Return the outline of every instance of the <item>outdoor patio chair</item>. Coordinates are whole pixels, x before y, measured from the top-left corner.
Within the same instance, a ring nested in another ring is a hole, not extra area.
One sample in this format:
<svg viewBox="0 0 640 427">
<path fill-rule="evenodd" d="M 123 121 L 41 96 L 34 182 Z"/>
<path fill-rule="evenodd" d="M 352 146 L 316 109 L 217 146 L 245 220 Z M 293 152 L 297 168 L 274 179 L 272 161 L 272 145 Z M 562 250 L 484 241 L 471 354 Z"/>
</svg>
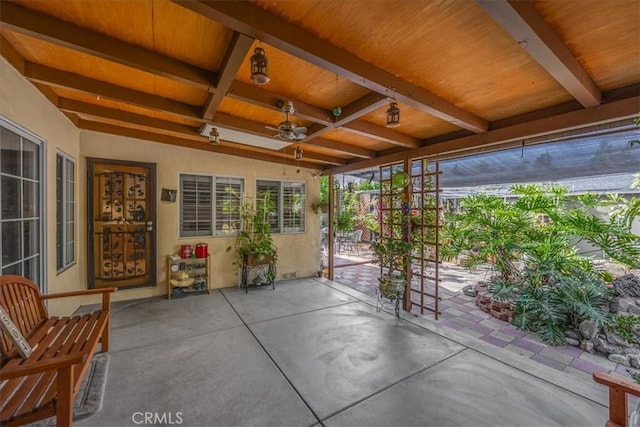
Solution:
<svg viewBox="0 0 640 427">
<path fill-rule="evenodd" d="M 358 229 L 360 230 L 356 230 L 347 236 L 345 243 L 347 249 L 348 255 L 355 251 L 356 255 L 359 255 L 359 246 L 362 236 L 363 230 Z"/>
</svg>

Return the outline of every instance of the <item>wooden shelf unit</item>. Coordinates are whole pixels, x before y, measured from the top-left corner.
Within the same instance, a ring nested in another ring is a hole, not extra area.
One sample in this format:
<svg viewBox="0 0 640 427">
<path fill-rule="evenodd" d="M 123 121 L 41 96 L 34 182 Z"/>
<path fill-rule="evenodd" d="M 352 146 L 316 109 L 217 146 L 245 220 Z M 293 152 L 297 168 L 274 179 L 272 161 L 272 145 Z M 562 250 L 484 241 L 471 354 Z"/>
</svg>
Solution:
<svg viewBox="0 0 640 427">
<path fill-rule="evenodd" d="M 177 261 L 173 255 L 167 256 L 167 293 L 168 299 L 172 299 L 172 296 L 195 292 L 205 292 L 210 293 L 211 286 L 210 267 L 210 255 L 208 254 L 206 258 L 181 258 Z M 176 280 L 177 276 L 180 271 L 186 271 L 190 279 L 194 282 L 186 286 L 173 285 L 172 280 Z"/>
</svg>

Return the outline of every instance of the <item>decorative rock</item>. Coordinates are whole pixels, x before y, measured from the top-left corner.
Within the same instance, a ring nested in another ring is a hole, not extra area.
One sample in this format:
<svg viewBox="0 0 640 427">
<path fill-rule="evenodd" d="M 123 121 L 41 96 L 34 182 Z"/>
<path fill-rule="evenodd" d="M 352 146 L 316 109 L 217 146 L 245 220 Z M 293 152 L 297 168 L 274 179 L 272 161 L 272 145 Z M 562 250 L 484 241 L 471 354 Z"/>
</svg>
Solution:
<svg viewBox="0 0 640 427">
<path fill-rule="evenodd" d="M 621 311 L 619 307 L 618 298 L 613 298 L 615 299 L 612 299 L 609 305 L 609 312 L 613 313 L 617 313 Z"/>
<path fill-rule="evenodd" d="M 640 278 L 632 274 L 627 274 L 627 275 L 617 278 L 612 281 L 612 284 L 617 295 L 626 297 L 635 298 L 640 297 Z"/>
<path fill-rule="evenodd" d="M 576 346 L 576 347 L 580 345 L 580 341 L 577 339 L 572 338 L 568 337 L 566 339 L 567 344 L 572 346 Z"/>
<path fill-rule="evenodd" d="M 640 307 L 634 304 L 630 305 L 629 304 L 628 311 L 629 313 L 633 315 L 640 316 Z"/>
<path fill-rule="evenodd" d="M 606 355 L 611 354 L 634 354 L 638 353 L 638 349 L 621 345 L 614 344 L 608 341 L 604 335 L 598 335 L 592 342 L 594 346 L 595 350 Z"/>
<path fill-rule="evenodd" d="M 580 340 L 581 338 L 581 336 L 576 331 L 572 330 L 566 330 L 565 332 L 564 330 L 564 335 L 568 338 L 570 338 L 574 340 Z"/>
<path fill-rule="evenodd" d="M 608 354 L 608 359 L 613 362 L 622 364 L 626 366 L 631 366 L 628 355 L 614 354 Z"/>
<path fill-rule="evenodd" d="M 628 356 L 631 367 L 638 369 L 640 368 L 640 354 L 630 354 Z"/>
<path fill-rule="evenodd" d="M 640 298 L 636 298 L 638 299 L 635 299 L 635 304 L 640 306 Z"/>
<path fill-rule="evenodd" d="M 619 335 L 614 332 L 606 330 L 605 331 L 605 336 L 607 341 L 612 344 L 624 347 L 634 347 L 626 341 Z"/>
<path fill-rule="evenodd" d="M 580 348 L 585 351 L 589 353 L 593 353 L 594 351 L 594 343 L 589 340 L 583 340 L 580 344 Z"/>
<path fill-rule="evenodd" d="M 579 330 L 582 336 L 586 340 L 590 340 L 594 339 L 598 331 L 598 327 L 595 323 L 589 320 L 585 320 L 579 324 Z"/>
<path fill-rule="evenodd" d="M 613 305 L 617 305 L 616 309 L 611 311 L 615 313 L 620 312 L 625 312 L 629 311 L 629 304 L 633 304 L 633 300 L 628 299 L 623 297 L 617 297 L 612 304 Z"/>
</svg>

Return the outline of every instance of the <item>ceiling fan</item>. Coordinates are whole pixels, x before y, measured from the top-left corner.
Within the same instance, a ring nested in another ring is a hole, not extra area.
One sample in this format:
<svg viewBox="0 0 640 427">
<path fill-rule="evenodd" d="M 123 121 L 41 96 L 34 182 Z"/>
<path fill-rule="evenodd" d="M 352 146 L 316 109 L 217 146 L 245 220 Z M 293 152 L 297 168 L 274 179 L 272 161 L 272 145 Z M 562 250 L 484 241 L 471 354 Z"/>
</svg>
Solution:
<svg viewBox="0 0 640 427">
<path fill-rule="evenodd" d="M 307 128 L 303 126 L 297 126 L 289 120 L 289 115 L 294 113 L 295 109 L 291 101 L 283 101 L 281 107 L 286 116 L 284 121 L 280 122 L 276 127 L 266 126 L 267 129 L 273 130 L 279 132 L 275 136 L 285 141 L 301 141 L 307 137 L 306 133 Z"/>
</svg>

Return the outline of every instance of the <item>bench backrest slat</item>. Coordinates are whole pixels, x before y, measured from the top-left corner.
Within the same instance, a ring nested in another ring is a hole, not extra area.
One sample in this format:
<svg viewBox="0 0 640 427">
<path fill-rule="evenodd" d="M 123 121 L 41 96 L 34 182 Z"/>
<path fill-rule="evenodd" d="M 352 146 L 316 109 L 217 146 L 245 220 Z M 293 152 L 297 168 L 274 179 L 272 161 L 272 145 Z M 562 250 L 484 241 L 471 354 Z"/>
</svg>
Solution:
<svg viewBox="0 0 640 427">
<path fill-rule="evenodd" d="M 47 319 L 48 315 L 46 308 L 40 297 L 40 293 L 38 287 L 32 282 L 26 278 L 14 275 L 5 275 L 0 277 L 0 304 L 7 313 L 11 319 L 25 337 L 29 336 L 34 328 L 38 327 L 41 323 Z M 8 336 L 4 333 L 0 331 L 0 351 L 1 361 L 2 363 L 14 347 Z"/>
</svg>

